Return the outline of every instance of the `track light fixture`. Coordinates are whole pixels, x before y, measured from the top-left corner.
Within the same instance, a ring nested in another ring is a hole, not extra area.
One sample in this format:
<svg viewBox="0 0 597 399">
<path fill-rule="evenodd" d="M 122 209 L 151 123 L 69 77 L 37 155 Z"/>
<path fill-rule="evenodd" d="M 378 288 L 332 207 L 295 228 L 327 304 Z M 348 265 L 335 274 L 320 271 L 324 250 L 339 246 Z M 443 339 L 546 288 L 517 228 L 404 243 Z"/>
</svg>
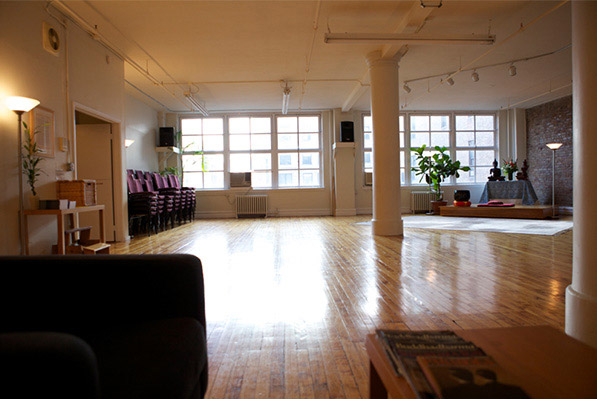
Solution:
<svg viewBox="0 0 597 399">
<path fill-rule="evenodd" d="M 442 7 L 442 0 L 437 1 L 433 2 L 434 1 L 428 1 L 420 0 L 420 4 L 421 8 L 431 7 L 440 8 Z"/>
<path fill-rule="evenodd" d="M 406 93 L 410 93 L 411 92 L 411 88 L 406 84 L 408 83 L 404 83 L 403 88 L 403 89 Z"/>
<path fill-rule="evenodd" d="M 517 74 L 517 70 L 515 65 L 513 64 L 508 68 L 508 72 L 510 76 L 516 76 Z"/>
<path fill-rule="evenodd" d="M 282 110 L 282 114 L 286 115 L 288 111 L 289 105 L 289 101 L 290 97 L 291 89 L 288 85 L 288 82 L 284 81 L 282 82 L 286 85 L 283 88 L 283 93 Z"/>
<path fill-rule="evenodd" d="M 471 78 L 473 82 L 478 82 L 479 80 L 479 74 L 475 71 L 477 70 L 474 70 L 471 75 Z"/>
<path fill-rule="evenodd" d="M 453 86 L 455 83 L 453 79 L 451 78 L 449 78 L 445 81 L 449 84 L 447 85 Z"/>
<path fill-rule="evenodd" d="M 193 94 L 189 88 L 189 91 L 185 91 L 183 94 L 187 99 L 194 109 L 196 110 L 204 116 L 208 116 L 208 112 L 204 105 L 200 103 L 197 99 L 194 98 Z"/>
</svg>

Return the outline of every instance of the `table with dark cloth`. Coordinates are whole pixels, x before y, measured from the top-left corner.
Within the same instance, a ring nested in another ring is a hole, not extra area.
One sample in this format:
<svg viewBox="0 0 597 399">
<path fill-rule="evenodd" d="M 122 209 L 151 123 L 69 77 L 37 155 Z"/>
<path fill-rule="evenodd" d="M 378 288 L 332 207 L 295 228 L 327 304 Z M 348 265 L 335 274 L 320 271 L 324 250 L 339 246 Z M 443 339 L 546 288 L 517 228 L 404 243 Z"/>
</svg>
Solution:
<svg viewBox="0 0 597 399">
<path fill-rule="evenodd" d="M 493 199 L 521 199 L 523 205 L 533 205 L 537 202 L 537 197 L 531 182 L 527 180 L 520 180 L 516 181 L 487 181 L 479 202 L 481 203 L 485 203 Z"/>
</svg>

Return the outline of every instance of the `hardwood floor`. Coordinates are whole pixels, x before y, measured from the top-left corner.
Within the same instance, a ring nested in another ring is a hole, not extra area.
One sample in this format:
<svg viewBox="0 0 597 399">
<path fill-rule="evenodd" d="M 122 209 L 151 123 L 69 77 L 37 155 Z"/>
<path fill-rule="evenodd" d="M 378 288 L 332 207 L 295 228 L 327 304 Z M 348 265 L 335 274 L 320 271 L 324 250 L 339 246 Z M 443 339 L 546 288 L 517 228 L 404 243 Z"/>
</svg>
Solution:
<svg viewBox="0 0 597 399">
<path fill-rule="evenodd" d="M 550 236 L 406 229 L 403 238 L 371 236 L 371 226 L 353 224 L 370 220 L 370 216 L 357 217 L 277 218 L 254 220 L 201 220 L 152 236 L 114 245 L 114 253 L 191 253 L 202 259 L 205 278 L 210 379 L 207 398 L 368 398 L 368 360 L 364 348 L 365 336 L 378 328 L 417 329 L 450 329 L 549 324 L 563 330 L 565 289 L 571 282 L 572 232 Z"/>
</svg>

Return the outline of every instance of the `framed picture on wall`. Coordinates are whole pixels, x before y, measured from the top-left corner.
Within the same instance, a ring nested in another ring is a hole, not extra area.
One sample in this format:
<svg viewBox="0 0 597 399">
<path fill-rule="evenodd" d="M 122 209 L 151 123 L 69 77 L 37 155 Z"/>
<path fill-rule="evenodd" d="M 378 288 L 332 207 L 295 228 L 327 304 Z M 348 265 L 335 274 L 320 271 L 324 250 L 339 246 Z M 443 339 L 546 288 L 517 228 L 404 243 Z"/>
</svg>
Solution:
<svg viewBox="0 0 597 399">
<path fill-rule="evenodd" d="M 30 111 L 30 125 L 29 125 L 31 132 L 37 132 L 34 136 L 34 140 L 37 146 L 40 151 L 39 155 L 45 157 L 54 158 L 54 111 L 40 106 L 39 106 Z"/>
</svg>

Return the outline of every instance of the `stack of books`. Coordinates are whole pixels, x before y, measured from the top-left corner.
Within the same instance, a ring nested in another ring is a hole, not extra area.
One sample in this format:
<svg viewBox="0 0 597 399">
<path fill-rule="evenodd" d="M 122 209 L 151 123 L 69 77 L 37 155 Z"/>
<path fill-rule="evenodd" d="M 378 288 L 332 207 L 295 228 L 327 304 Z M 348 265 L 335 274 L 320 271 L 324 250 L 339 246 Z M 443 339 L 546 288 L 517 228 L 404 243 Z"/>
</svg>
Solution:
<svg viewBox="0 0 597 399">
<path fill-rule="evenodd" d="M 377 330 L 376 334 L 386 351 L 398 375 L 406 379 L 419 399 L 491 399 L 495 398 L 506 399 L 528 399 L 529 397 L 515 382 L 510 375 L 500 368 L 492 358 L 486 355 L 484 351 L 473 343 L 465 340 L 451 331 L 413 331 Z"/>
</svg>

